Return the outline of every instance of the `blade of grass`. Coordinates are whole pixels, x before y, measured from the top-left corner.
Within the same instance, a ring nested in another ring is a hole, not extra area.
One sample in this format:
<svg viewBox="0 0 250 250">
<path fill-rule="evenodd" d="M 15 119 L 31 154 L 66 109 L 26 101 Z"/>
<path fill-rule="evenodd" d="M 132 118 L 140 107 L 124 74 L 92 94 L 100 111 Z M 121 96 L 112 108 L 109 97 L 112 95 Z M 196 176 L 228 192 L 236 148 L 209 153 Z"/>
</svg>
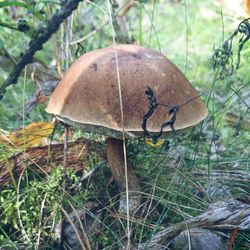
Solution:
<svg viewBox="0 0 250 250">
<path fill-rule="evenodd" d="M 139 6 L 139 45 L 141 45 L 142 47 L 143 43 L 143 25 L 142 20 L 143 22 L 142 18 L 143 20 L 143 5 L 142 1 L 140 1 Z"/>
</svg>

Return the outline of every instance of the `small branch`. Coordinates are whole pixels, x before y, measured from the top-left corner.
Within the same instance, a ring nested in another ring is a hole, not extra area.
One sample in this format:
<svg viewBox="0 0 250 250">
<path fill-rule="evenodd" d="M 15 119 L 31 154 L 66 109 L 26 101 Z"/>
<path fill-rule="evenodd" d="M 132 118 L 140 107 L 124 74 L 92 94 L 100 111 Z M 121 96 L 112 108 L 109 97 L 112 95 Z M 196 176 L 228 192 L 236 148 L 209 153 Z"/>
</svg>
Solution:
<svg viewBox="0 0 250 250">
<path fill-rule="evenodd" d="M 189 220 L 178 223 L 170 226 L 160 231 L 152 237 L 148 243 L 142 243 L 138 249 L 146 249 L 150 250 L 163 249 L 170 244 L 170 243 L 178 234 L 187 229 L 195 228 L 199 227 L 200 228 L 212 229 L 222 231 L 230 231 L 238 228 L 240 231 L 249 230 L 250 224 L 250 204 L 244 203 L 237 200 L 232 199 L 225 201 L 219 201 L 210 205 L 207 210 L 200 215 Z"/>
<path fill-rule="evenodd" d="M 79 2 L 84 1 L 82 0 L 71 0 L 69 1 L 64 1 L 66 2 L 57 13 L 55 13 L 52 17 L 47 23 L 46 27 L 44 27 L 37 31 L 35 35 L 33 40 L 29 43 L 29 46 L 24 53 L 22 57 L 15 67 L 13 69 L 9 76 L 6 80 L 0 87 L 0 99 L 2 99 L 7 87 L 11 85 L 16 83 L 21 72 L 27 64 L 31 63 L 34 55 L 37 51 L 42 49 L 43 48 L 43 44 L 47 42 L 50 38 L 52 34 L 56 32 L 63 20 L 70 16 L 73 11 L 78 7 Z"/>
</svg>

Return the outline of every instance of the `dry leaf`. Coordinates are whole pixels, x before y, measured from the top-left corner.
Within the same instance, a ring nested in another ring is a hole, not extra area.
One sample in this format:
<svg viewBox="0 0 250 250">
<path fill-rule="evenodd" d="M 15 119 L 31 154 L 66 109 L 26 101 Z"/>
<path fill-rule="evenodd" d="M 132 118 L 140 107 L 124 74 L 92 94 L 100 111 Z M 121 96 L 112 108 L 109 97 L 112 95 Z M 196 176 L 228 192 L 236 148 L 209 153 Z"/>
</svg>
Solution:
<svg viewBox="0 0 250 250">
<path fill-rule="evenodd" d="M 1 142 L 6 145 L 12 147 L 16 147 L 21 149 L 26 148 L 42 145 L 43 140 L 52 134 L 55 125 L 54 123 L 46 122 L 36 122 L 29 124 L 27 127 L 18 129 L 18 130 L 7 135 L 0 135 L 0 142 Z"/>
<path fill-rule="evenodd" d="M 248 15 L 250 16 L 250 0 L 245 0 L 245 4 Z"/>
</svg>

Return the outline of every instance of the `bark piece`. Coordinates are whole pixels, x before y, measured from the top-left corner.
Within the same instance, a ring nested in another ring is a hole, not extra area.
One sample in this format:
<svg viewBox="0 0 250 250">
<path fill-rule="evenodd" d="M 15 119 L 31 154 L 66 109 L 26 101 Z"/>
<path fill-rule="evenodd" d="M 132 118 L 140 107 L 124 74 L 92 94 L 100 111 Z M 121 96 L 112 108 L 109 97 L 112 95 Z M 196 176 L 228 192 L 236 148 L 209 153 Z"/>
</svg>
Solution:
<svg viewBox="0 0 250 250">
<path fill-rule="evenodd" d="M 53 144 L 44 146 L 29 148 L 25 153 L 21 152 L 17 154 L 12 156 L 6 160 L 0 161 L 0 186 L 11 183 L 13 180 L 12 175 L 14 179 L 19 177 L 24 168 L 29 168 L 36 171 L 43 173 L 49 173 L 51 169 L 55 166 L 63 165 L 63 143 L 58 144 Z M 80 170 L 84 168 L 87 164 L 90 156 L 95 152 L 100 159 L 105 159 L 105 156 L 102 152 L 100 143 L 94 143 L 86 139 L 80 139 L 76 141 L 68 143 L 67 168 L 71 169 Z"/>
</svg>

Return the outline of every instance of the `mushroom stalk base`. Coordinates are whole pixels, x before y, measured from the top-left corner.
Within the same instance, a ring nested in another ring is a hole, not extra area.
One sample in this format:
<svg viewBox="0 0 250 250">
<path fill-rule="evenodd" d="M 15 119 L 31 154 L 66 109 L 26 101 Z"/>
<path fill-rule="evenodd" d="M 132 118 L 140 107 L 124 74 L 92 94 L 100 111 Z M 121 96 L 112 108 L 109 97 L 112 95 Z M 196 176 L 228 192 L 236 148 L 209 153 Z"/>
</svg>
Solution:
<svg viewBox="0 0 250 250">
<path fill-rule="evenodd" d="M 127 210 L 126 193 L 126 185 L 125 166 L 124 155 L 123 144 L 122 140 L 112 138 L 108 138 L 106 146 L 107 156 L 108 163 L 114 178 L 120 189 L 120 194 L 121 192 L 119 203 L 120 201 L 119 208 L 119 212 L 125 214 Z M 140 191 L 138 178 L 136 176 L 132 171 L 132 164 L 127 160 L 127 176 L 128 180 L 129 198 L 129 211 L 133 213 L 139 208 L 140 204 Z"/>
</svg>

